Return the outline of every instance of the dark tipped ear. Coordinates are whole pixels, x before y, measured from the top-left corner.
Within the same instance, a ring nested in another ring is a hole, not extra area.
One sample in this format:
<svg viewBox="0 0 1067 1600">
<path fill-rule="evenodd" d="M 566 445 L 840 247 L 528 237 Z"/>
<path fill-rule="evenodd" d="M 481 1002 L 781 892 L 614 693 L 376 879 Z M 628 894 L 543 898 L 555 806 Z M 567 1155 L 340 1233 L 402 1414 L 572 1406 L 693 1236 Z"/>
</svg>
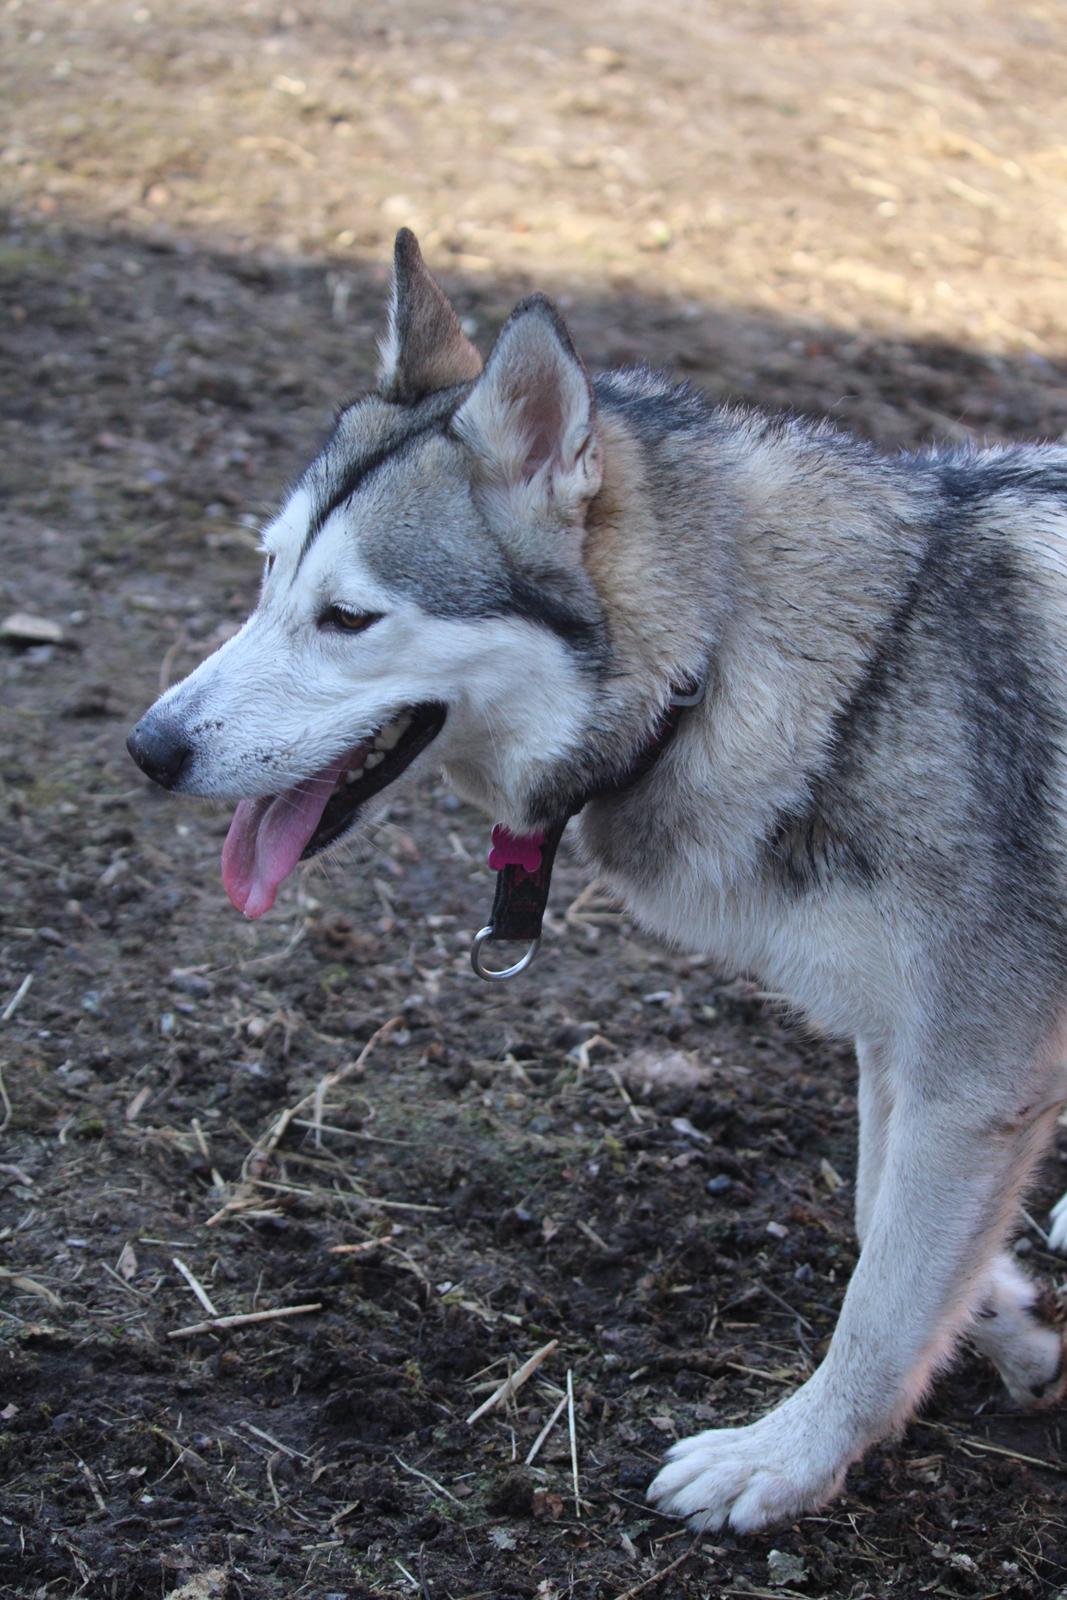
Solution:
<svg viewBox="0 0 1067 1600">
<path fill-rule="evenodd" d="M 483 375 L 457 413 L 452 425 L 478 457 L 481 478 L 495 488 L 520 495 L 527 512 L 535 514 L 538 502 L 552 503 L 560 513 L 578 515 L 601 486 L 602 470 L 592 385 L 559 314 L 545 297 L 537 294 L 519 305 L 500 334 Z"/>
<path fill-rule="evenodd" d="M 481 357 L 462 331 L 454 309 L 425 266 L 416 237 L 408 228 L 400 229 L 395 240 L 393 289 L 387 332 L 380 345 L 379 388 L 385 399 L 401 402 L 475 378 L 482 371 Z"/>
</svg>

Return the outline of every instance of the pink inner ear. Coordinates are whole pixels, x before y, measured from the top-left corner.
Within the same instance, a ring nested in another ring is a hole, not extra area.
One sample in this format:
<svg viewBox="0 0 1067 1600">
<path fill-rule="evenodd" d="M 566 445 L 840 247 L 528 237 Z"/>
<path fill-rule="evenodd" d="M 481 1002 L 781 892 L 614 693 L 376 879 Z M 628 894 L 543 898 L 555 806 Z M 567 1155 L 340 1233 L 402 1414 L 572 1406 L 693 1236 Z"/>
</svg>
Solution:
<svg viewBox="0 0 1067 1600">
<path fill-rule="evenodd" d="M 537 386 L 522 400 L 522 422 L 527 435 L 527 449 L 522 469 L 524 479 L 532 479 L 546 464 L 559 459 L 563 425 L 563 419 L 560 392 L 549 373 L 537 373 Z"/>
</svg>

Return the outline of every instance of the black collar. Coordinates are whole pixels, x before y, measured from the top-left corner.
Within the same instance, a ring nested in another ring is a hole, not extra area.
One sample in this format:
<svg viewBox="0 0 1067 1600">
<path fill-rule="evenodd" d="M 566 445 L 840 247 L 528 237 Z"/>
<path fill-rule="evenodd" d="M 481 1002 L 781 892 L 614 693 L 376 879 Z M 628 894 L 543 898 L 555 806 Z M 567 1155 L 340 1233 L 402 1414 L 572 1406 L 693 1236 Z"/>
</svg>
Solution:
<svg viewBox="0 0 1067 1600">
<path fill-rule="evenodd" d="M 470 953 L 474 973 L 489 982 L 511 978 L 528 969 L 539 947 L 556 852 L 567 823 L 592 800 L 626 792 L 650 772 L 674 738 L 685 711 L 703 701 L 707 680 L 689 680 L 672 688 L 672 694 L 653 731 L 622 780 L 606 788 L 589 791 L 546 828 L 542 836 L 518 841 L 498 827 L 493 829 L 493 848 L 489 863 L 499 874 L 489 923 L 475 935 Z M 516 964 L 496 971 L 483 965 L 481 953 L 484 943 L 527 942 L 528 949 Z"/>
</svg>

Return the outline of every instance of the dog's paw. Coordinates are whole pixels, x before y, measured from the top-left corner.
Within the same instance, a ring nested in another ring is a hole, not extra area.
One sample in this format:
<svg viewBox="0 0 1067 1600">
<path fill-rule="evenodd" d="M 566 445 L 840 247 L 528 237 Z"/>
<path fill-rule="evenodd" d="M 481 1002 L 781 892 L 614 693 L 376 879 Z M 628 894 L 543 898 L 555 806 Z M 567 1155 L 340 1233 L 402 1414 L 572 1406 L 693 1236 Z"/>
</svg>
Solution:
<svg viewBox="0 0 1067 1600">
<path fill-rule="evenodd" d="M 1033 1326 L 1005 1352 L 997 1363 L 1001 1377 L 1012 1399 L 1020 1408 L 1029 1410 L 1042 1409 L 1058 1404 L 1067 1390 L 1067 1364 L 1063 1330 L 1054 1324 L 1035 1320 Z"/>
<path fill-rule="evenodd" d="M 1022 1408 L 1031 1409 L 1057 1404 L 1067 1388 L 1067 1366 L 1063 1318 L 1051 1294 L 1044 1291 L 1020 1269 L 1011 1257 L 1001 1255 L 993 1264 L 986 1298 L 976 1312 L 968 1333 L 974 1346 L 996 1366 L 1014 1402 Z"/>
<path fill-rule="evenodd" d="M 1025 1410 L 1043 1409 L 1059 1403 L 1067 1388 L 1067 1348 L 1062 1321 L 1049 1295 L 1037 1295 L 1032 1302 L 1010 1318 L 1003 1315 L 978 1330 L 991 1336 L 983 1351 L 994 1362 L 1014 1403 Z"/>
<path fill-rule="evenodd" d="M 1052 1209 L 1050 1214 L 1049 1243 L 1052 1249 L 1067 1254 L 1067 1193 L 1065 1193 Z"/>
<path fill-rule="evenodd" d="M 745 1534 L 793 1519 L 822 1505 L 839 1490 L 852 1455 L 828 1448 L 829 1441 L 787 1405 L 754 1424 L 743 1428 L 710 1430 L 682 1440 L 669 1451 L 666 1463 L 650 1487 L 647 1497 L 662 1511 L 685 1518 L 695 1531 L 728 1527 Z"/>
</svg>

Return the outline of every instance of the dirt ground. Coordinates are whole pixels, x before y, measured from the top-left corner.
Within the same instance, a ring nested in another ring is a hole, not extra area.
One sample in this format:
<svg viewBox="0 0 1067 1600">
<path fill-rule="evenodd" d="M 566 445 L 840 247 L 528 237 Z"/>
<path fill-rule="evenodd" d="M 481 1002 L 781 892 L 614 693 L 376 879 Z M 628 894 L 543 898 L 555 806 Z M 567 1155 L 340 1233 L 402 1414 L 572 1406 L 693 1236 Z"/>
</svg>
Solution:
<svg viewBox="0 0 1067 1600">
<path fill-rule="evenodd" d="M 830 1509 L 764 1538 L 690 1537 L 642 1503 L 663 1447 L 697 1427 L 750 1419 L 810 1372 L 827 1340 L 855 1254 L 850 1221 L 855 1081 L 847 1051 L 789 1030 L 751 984 L 649 942 L 562 856 L 543 953 L 530 976 L 498 993 L 470 974 L 466 947 L 490 905 L 486 823 L 428 782 L 343 862 L 307 872 L 261 925 L 245 926 L 223 898 L 217 860 L 226 818 L 151 791 L 124 756 L 126 729 L 157 692 L 228 635 L 255 593 L 255 527 L 326 429 L 334 403 L 369 380 L 392 232 L 410 222 L 483 345 L 519 294 L 536 285 L 557 295 L 591 364 L 648 357 L 721 394 L 826 414 L 891 448 L 932 439 L 1031 437 L 1066 430 L 1067 36 L 1062 1 L 859 5 L 842 0 L 630 1 L 602 6 L 174 0 L 146 5 L 9 0 L 0 13 L 3 542 L 0 612 L 33 612 L 62 626 L 63 642 L 3 651 L 0 990 L 0 1595 L 359 1600 L 619 1600 L 623 1596 L 1055 1596 L 1067 1593 L 1064 1416 L 1019 1417 L 973 1357 L 945 1377 L 904 1439 L 874 1450 Z M 174 1337 L 208 1315 L 189 1278 L 219 1315 L 313 1307 L 281 1320 Z M 548 1344 L 548 1355 L 511 1399 L 469 1421 L 507 1375 Z M 1039 1224 L 1067 1180 L 1065 1134 L 1030 1211 Z M 1028 1223 L 1017 1246 L 1053 1284 L 1065 1270 Z M 566 1403 L 531 1465 L 525 1459 L 572 1386 L 574 1460 Z"/>
</svg>

